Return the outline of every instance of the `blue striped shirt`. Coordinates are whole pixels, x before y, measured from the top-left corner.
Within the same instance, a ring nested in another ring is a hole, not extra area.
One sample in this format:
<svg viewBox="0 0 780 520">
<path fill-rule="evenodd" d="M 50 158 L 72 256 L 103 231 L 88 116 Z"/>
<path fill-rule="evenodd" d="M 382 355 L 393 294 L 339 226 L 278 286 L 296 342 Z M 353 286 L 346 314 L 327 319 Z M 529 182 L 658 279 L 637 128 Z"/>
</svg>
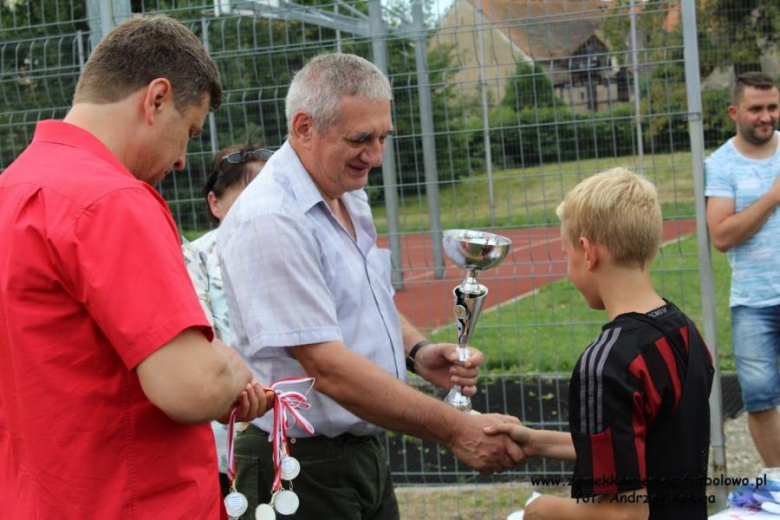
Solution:
<svg viewBox="0 0 780 520">
<path fill-rule="evenodd" d="M 730 249 L 727 254 L 732 271 L 730 306 L 739 305 L 761 307 L 780 304 L 780 210 L 775 207 L 767 221 L 757 233 L 744 242 Z M 760 160 L 745 157 L 734 147 L 733 137 L 712 154 L 705 162 L 706 182 L 705 197 L 724 197 L 734 199 L 736 212 L 743 211 L 754 203 L 770 189 L 780 171 L 780 145 L 772 157 Z"/>
</svg>

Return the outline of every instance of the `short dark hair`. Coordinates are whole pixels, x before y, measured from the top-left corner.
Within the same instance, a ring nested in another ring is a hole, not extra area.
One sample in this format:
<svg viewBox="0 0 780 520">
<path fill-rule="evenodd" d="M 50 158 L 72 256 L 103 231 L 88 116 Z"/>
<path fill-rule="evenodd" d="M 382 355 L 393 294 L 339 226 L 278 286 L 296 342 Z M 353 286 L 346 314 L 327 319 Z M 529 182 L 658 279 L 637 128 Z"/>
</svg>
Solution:
<svg viewBox="0 0 780 520">
<path fill-rule="evenodd" d="M 208 195 L 211 191 L 218 199 L 222 197 L 227 189 L 237 186 L 246 187 L 256 175 L 253 166 L 259 163 L 263 165 L 267 162 L 267 158 L 263 159 L 253 152 L 261 149 L 250 141 L 244 144 L 233 144 L 219 151 L 214 157 L 210 170 L 203 188 L 203 194 L 207 201 L 207 210 L 210 219 L 216 223 L 220 220 L 212 213 L 208 201 Z M 239 154 L 239 161 L 229 161 L 227 157 L 233 154 Z M 266 157 L 270 158 L 270 151 L 262 150 L 269 153 Z"/>
<path fill-rule="evenodd" d="M 736 79 L 732 94 L 732 102 L 735 106 L 741 101 L 742 95 L 746 87 L 755 88 L 761 90 L 769 90 L 777 86 L 776 81 L 768 74 L 758 71 L 751 71 L 740 74 Z"/>
<path fill-rule="evenodd" d="M 190 107 L 202 103 L 205 94 L 209 94 L 210 109 L 216 110 L 222 103 L 222 90 L 218 68 L 200 41 L 189 29 L 179 22 L 164 15 L 144 16 L 139 14 L 122 23 L 110 32 L 94 49 L 84 67 L 75 90 L 74 103 L 85 102 L 103 104 L 120 101 L 157 78 L 166 78 L 171 82 L 176 108 L 181 112 Z"/>
</svg>

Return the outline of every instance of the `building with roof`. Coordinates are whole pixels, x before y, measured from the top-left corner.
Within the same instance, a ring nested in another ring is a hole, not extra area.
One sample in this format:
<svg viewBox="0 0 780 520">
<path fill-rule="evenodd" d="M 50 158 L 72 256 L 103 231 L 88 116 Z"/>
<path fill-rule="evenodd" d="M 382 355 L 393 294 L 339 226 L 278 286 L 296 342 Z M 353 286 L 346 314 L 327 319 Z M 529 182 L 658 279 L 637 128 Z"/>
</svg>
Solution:
<svg viewBox="0 0 780 520">
<path fill-rule="evenodd" d="M 608 44 L 599 27 L 607 7 L 601 0 L 481 0 L 485 61 L 484 65 L 488 91 L 494 102 L 504 97 L 507 85 L 516 72 L 518 62 L 534 63 L 543 71 L 553 85 L 556 95 L 574 110 L 601 110 L 616 102 L 629 100 L 628 75 L 614 64 L 610 57 Z M 441 20 L 436 36 L 431 39 L 430 45 L 455 45 L 460 67 L 456 80 L 462 82 L 464 91 L 478 92 L 480 72 L 479 41 L 480 35 L 479 12 L 480 0 L 456 0 Z"/>
</svg>

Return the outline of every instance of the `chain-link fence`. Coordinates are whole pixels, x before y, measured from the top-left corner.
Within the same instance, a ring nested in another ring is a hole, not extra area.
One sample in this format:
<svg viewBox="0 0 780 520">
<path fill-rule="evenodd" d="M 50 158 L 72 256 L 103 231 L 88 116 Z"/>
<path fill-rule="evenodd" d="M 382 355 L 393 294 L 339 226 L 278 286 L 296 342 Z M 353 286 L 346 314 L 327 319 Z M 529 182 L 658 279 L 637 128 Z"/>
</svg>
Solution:
<svg viewBox="0 0 780 520">
<path fill-rule="evenodd" d="M 643 172 L 659 187 L 665 219 L 664 246 L 653 267 L 658 290 L 701 323 L 713 347 L 717 324 L 722 368 L 733 369 L 728 322 L 728 268 L 718 255 L 712 268 L 697 239 L 697 177 L 702 158 L 695 132 L 703 132 L 706 146 L 713 149 L 734 133 L 726 112 L 734 71 L 762 68 L 776 76 L 780 69 L 773 27 L 777 27 L 778 8 L 769 0 L 740 3 L 717 0 L 696 5 L 697 26 L 686 24 L 679 1 L 525 0 L 347 1 L 290 3 L 282 1 L 2 0 L 0 24 L 0 169 L 5 168 L 30 141 L 36 120 L 65 116 L 80 68 L 102 34 L 131 13 L 165 13 L 186 23 L 204 42 L 220 67 L 225 89 L 223 108 L 211 115 L 200 139 L 190 144 L 186 170 L 165 179 L 160 188 L 184 234 L 192 239 L 210 227 L 201 190 L 212 155 L 226 145 L 249 140 L 277 149 L 285 140 L 284 98 L 291 76 L 316 54 L 339 51 L 359 54 L 377 63 L 392 79 L 395 134 L 388 144 L 383 167 L 371 173 L 368 189 L 382 246 L 392 248 L 398 307 L 435 340 L 455 341 L 456 332 L 451 313 L 453 288 L 464 274 L 445 262 L 441 246 L 441 231 L 450 228 L 487 229 L 513 238 L 513 247 L 503 265 L 480 275 L 490 293 L 471 344 L 486 352 L 485 376 L 474 408 L 516 415 L 529 426 L 557 429 L 567 428 L 568 378 L 579 354 L 598 334 L 605 315 L 589 309 L 567 279 L 554 209 L 567 191 L 585 176 L 620 164 Z M 544 459 L 500 476 L 481 477 L 457 462 L 445 449 L 399 435 L 388 434 L 387 444 L 396 483 L 415 485 L 398 489 L 404 517 L 500 518 L 519 506 L 527 490 L 513 483 L 537 475 L 566 475 L 569 466 Z M 701 111 L 692 111 L 688 101 L 692 87 L 702 95 Z M 713 445 L 720 443 L 720 414 L 715 414 Z M 699 58 L 684 55 L 698 37 Z M 714 284 L 713 302 L 706 296 Z"/>
</svg>

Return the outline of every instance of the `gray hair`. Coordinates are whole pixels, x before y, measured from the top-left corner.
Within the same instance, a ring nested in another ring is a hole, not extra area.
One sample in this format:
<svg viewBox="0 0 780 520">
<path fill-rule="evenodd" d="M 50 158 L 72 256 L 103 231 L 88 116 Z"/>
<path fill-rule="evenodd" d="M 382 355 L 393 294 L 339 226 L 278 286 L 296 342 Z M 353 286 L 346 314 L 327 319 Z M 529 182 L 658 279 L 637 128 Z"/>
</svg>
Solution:
<svg viewBox="0 0 780 520">
<path fill-rule="evenodd" d="M 339 110 L 341 98 L 345 96 L 352 96 L 372 100 L 392 100 L 392 92 L 388 79 L 375 65 L 361 57 L 351 54 L 336 53 L 317 56 L 309 61 L 293 78 L 286 97 L 286 114 L 288 133 L 292 134 L 292 120 L 296 113 L 303 111 L 310 115 L 318 131 L 325 131 L 337 122 L 340 116 Z"/>
</svg>

